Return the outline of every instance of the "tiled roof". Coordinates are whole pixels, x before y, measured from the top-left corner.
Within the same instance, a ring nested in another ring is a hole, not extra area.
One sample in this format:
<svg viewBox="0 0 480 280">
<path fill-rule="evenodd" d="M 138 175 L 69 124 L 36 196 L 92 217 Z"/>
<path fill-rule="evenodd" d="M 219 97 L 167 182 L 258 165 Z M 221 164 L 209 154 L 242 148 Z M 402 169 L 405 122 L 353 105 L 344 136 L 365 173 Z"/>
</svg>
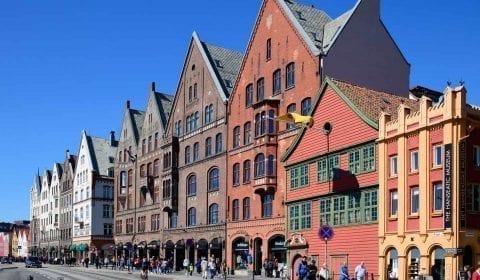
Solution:
<svg viewBox="0 0 480 280">
<path fill-rule="evenodd" d="M 388 93 L 373 90 L 346 82 L 329 78 L 333 83 L 353 104 L 360 111 L 373 122 L 378 123 L 381 113 L 385 112 L 391 115 L 392 119 L 397 119 L 398 107 L 402 104 L 409 106 L 413 111 L 418 110 L 419 106 L 419 102 L 414 100 Z"/>
<path fill-rule="evenodd" d="M 328 50 L 332 45 L 337 35 L 341 30 L 348 20 L 353 12 L 353 9 L 346 12 L 337 18 L 327 23 L 324 28 L 322 45 L 324 52 L 327 52 Z"/>
<path fill-rule="evenodd" d="M 87 141 L 89 145 L 92 160 L 93 164 L 93 169 L 97 171 L 98 174 L 102 176 L 108 176 L 109 174 L 108 169 L 114 167 L 114 159 L 116 155 L 117 145 L 118 147 L 118 142 L 115 141 L 114 145 L 111 145 L 110 139 L 105 139 L 91 136 L 87 136 Z"/>
<path fill-rule="evenodd" d="M 174 97 L 173 95 L 164 94 L 164 93 L 155 92 L 155 96 L 157 104 L 159 108 L 160 115 L 162 122 L 164 128 L 167 124 L 168 119 L 171 111 Z"/>
<path fill-rule="evenodd" d="M 242 53 L 232 50 L 208 44 L 204 42 L 201 42 L 203 47 L 214 70 L 220 83 L 221 83 L 227 98 L 228 98 L 231 93 L 240 69 L 243 57 Z"/>
<path fill-rule="evenodd" d="M 142 131 L 145 116 L 145 112 L 143 111 L 138 110 L 134 109 L 129 109 L 130 116 L 133 123 L 132 122 L 134 133 L 135 139 L 138 144 L 139 137 L 141 129 Z"/>
</svg>

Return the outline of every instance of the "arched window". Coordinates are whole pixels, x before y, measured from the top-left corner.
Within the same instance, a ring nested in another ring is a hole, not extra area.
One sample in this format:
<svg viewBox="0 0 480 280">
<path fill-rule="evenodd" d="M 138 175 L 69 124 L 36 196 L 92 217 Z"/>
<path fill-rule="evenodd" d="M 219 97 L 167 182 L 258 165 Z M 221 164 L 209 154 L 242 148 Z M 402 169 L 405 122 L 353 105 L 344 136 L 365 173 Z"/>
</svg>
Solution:
<svg viewBox="0 0 480 280">
<path fill-rule="evenodd" d="M 273 155 L 269 155 L 267 161 L 267 176 L 271 176 L 275 175 L 275 157 Z"/>
<path fill-rule="evenodd" d="M 211 224 L 217 224 L 218 222 L 218 204 L 214 203 L 209 207 L 209 212 L 208 223 Z"/>
<path fill-rule="evenodd" d="M 247 183 L 250 181 L 251 171 L 250 173 L 251 167 L 251 161 L 249 160 L 245 160 L 243 164 L 243 183 Z"/>
<path fill-rule="evenodd" d="M 246 91 L 245 103 L 246 107 L 247 107 L 251 106 L 253 102 L 253 84 L 249 84 L 248 86 L 247 84 Z"/>
<path fill-rule="evenodd" d="M 212 139 L 213 138 L 209 137 L 205 140 L 205 157 L 208 157 L 212 155 Z"/>
<path fill-rule="evenodd" d="M 190 175 L 187 180 L 187 196 L 192 196 L 196 195 L 197 185 L 196 179 L 196 175 L 192 174 L 194 175 Z"/>
<path fill-rule="evenodd" d="M 310 113 L 311 105 L 311 99 L 312 98 L 308 97 L 304 99 L 303 99 L 301 103 L 301 114 L 304 115 L 308 115 Z"/>
<path fill-rule="evenodd" d="M 240 165 L 239 163 L 235 163 L 233 166 L 233 186 L 238 186 L 240 183 Z"/>
<path fill-rule="evenodd" d="M 256 94 L 257 100 L 255 101 L 259 102 L 264 100 L 264 78 L 261 78 L 257 80 L 257 89 Z"/>
<path fill-rule="evenodd" d="M 251 124 L 250 122 L 246 122 L 244 125 L 244 145 L 247 145 L 251 143 Z"/>
<path fill-rule="evenodd" d="M 219 190 L 219 170 L 218 168 L 214 168 L 212 169 L 211 169 L 208 175 L 208 187 L 209 191 L 215 191 Z"/>
<path fill-rule="evenodd" d="M 281 71 L 282 70 L 278 69 L 273 73 L 273 87 L 272 85 L 273 91 L 273 95 L 277 94 L 281 92 L 281 85 L 282 87 L 281 80 Z"/>
<path fill-rule="evenodd" d="M 291 113 L 296 112 L 296 104 L 294 103 L 287 105 L 287 113 Z M 295 128 L 295 124 L 290 122 L 287 122 L 286 125 L 286 129 L 290 129 Z"/>
<path fill-rule="evenodd" d="M 214 120 L 213 115 L 213 104 L 212 104 L 205 106 L 205 112 L 204 123 L 206 124 L 210 123 Z"/>
<path fill-rule="evenodd" d="M 154 166 L 153 175 L 155 176 L 159 176 L 160 174 L 160 161 L 159 159 L 155 159 L 154 162 Z"/>
<path fill-rule="evenodd" d="M 198 161 L 199 159 L 199 144 L 197 141 L 195 144 L 194 142 L 193 151 L 193 162 Z"/>
<path fill-rule="evenodd" d="M 286 67 L 286 88 L 289 88 L 295 86 L 295 63 L 293 62 L 291 63 L 289 63 Z"/>
<path fill-rule="evenodd" d="M 190 124 L 191 126 L 190 116 L 187 116 L 186 119 L 186 132 L 188 133 L 191 129 Z"/>
<path fill-rule="evenodd" d="M 386 279 L 398 279 L 398 253 L 396 249 L 394 248 L 392 248 L 388 250 L 387 255 L 387 261 L 388 259 L 387 268 L 388 278 Z"/>
<path fill-rule="evenodd" d="M 191 102 L 192 100 L 192 96 L 193 98 L 192 93 L 192 86 L 189 86 L 188 101 Z"/>
<path fill-rule="evenodd" d="M 266 44 L 266 59 L 267 61 L 271 59 L 271 38 L 268 38 Z"/>
<path fill-rule="evenodd" d="M 198 98 L 197 97 L 197 83 L 194 83 L 193 96 L 194 99 Z"/>
<path fill-rule="evenodd" d="M 171 212 L 171 214 L 169 218 L 169 227 L 171 228 L 175 228 L 177 227 L 178 213 L 176 212 Z"/>
<path fill-rule="evenodd" d="M 249 199 L 248 197 L 243 199 L 243 220 L 249 220 L 250 218 L 250 197 Z"/>
<path fill-rule="evenodd" d="M 232 210 L 233 208 L 232 215 L 232 220 L 235 221 L 239 220 L 239 201 L 238 199 L 234 199 L 232 202 Z"/>
<path fill-rule="evenodd" d="M 120 187 L 123 188 L 127 186 L 127 172 L 125 171 L 121 171 L 120 174 Z"/>
<path fill-rule="evenodd" d="M 196 224 L 196 208 L 194 207 L 188 209 L 188 226 L 195 226 Z"/>
<path fill-rule="evenodd" d="M 222 142 L 222 134 L 220 133 L 216 135 L 216 141 L 215 152 L 218 153 L 222 152 L 223 147 L 221 146 L 223 145 Z"/>
<path fill-rule="evenodd" d="M 236 126 L 233 130 L 233 148 L 236 148 L 240 146 L 240 126 Z"/>
<path fill-rule="evenodd" d="M 195 129 L 199 128 L 198 127 L 199 119 L 199 113 L 198 111 L 194 113 L 193 126 L 192 130 Z"/>
<path fill-rule="evenodd" d="M 262 177 L 265 175 L 265 160 L 264 155 L 262 152 L 255 157 L 255 167 L 254 174 L 255 178 Z"/>
<path fill-rule="evenodd" d="M 189 164 L 190 163 L 190 159 L 191 155 L 189 154 L 191 154 L 191 150 L 190 146 L 187 146 L 185 149 L 185 164 Z"/>
</svg>

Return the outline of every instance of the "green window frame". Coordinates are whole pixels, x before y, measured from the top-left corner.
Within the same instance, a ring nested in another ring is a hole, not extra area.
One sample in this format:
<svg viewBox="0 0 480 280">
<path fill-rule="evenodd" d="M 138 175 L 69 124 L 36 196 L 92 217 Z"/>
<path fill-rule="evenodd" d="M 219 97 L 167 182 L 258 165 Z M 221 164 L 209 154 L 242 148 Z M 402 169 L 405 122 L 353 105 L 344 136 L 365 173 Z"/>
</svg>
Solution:
<svg viewBox="0 0 480 280">
<path fill-rule="evenodd" d="M 308 171 L 308 165 L 306 164 L 291 169 L 290 172 L 290 187 L 291 189 L 295 189 L 306 186 L 309 184 Z"/>
<path fill-rule="evenodd" d="M 325 182 L 329 180 L 328 176 L 330 175 L 330 179 L 334 180 L 338 180 L 339 178 L 338 167 L 339 169 L 339 156 L 337 155 L 333 155 L 335 156 L 326 157 L 322 158 L 317 161 L 317 181 L 320 182 Z M 327 158 L 329 163 L 328 168 L 330 172 L 327 171 Z"/>
<path fill-rule="evenodd" d="M 378 221 L 378 189 L 370 189 L 368 190 L 356 191 L 338 195 L 320 198 L 320 225 L 343 226 L 357 224 L 366 224 Z"/>
<path fill-rule="evenodd" d="M 374 171 L 375 169 L 375 144 L 364 146 L 349 152 L 349 169 L 351 174 L 359 174 L 367 172 Z"/>
<path fill-rule="evenodd" d="M 308 229 L 312 228 L 311 227 L 311 202 L 307 202 L 303 203 L 289 206 L 289 230 L 294 231 Z"/>
</svg>

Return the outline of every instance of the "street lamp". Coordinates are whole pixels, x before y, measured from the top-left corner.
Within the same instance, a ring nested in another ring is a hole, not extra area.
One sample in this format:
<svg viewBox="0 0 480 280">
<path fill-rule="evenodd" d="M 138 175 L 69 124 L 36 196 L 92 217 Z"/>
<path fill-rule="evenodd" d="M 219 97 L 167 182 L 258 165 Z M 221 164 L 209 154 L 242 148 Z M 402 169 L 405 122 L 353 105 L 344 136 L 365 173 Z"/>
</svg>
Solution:
<svg viewBox="0 0 480 280">
<path fill-rule="evenodd" d="M 326 135 L 327 139 L 327 151 L 326 155 L 327 163 L 327 170 L 328 182 L 328 186 L 329 194 L 331 191 L 331 182 L 330 177 L 332 176 L 332 172 L 330 171 L 329 152 L 329 136 L 333 128 L 330 122 L 325 122 L 322 129 L 323 134 Z"/>
<path fill-rule="evenodd" d="M 136 203 L 137 199 L 136 197 L 137 189 L 136 191 L 137 183 L 137 177 L 137 155 L 132 155 L 130 151 L 128 149 L 127 151 L 130 162 L 132 162 L 134 165 L 134 176 L 133 180 L 134 194 L 134 212 L 133 229 L 132 242 L 132 246 L 130 250 L 130 257 L 132 257 L 132 253 L 133 245 L 135 240 L 136 232 L 136 212 L 137 208 Z"/>
</svg>

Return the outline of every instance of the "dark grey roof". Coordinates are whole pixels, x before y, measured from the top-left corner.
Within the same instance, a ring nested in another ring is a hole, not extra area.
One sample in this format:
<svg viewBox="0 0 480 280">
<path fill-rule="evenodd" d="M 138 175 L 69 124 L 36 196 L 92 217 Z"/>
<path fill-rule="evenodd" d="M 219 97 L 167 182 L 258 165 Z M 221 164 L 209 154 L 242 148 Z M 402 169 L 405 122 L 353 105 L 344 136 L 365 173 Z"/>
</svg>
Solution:
<svg viewBox="0 0 480 280">
<path fill-rule="evenodd" d="M 34 181 L 33 184 L 32 189 L 35 190 L 38 195 L 41 193 L 42 185 L 41 180 L 42 182 L 42 179 L 38 171 L 37 173 L 34 177 Z"/>
<path fill-rule="evenodd" d="M 114 167 L 114 157 L 115 159 L 118 143 L 116 140 L 112 146 L 110 139 L 105 139 L 86 135 L 94 170 L 96 171 L 98 175 L 104 176 L 108 176 L 110 168 Z"/>
<path fill-rule="evenodd" d="M 205 43 L 206 42 L 201 42 L 206 54 L 207 54 L 209 61 L 213 68 L 223 88 L 227 98 L 228 98 L 231 93 L 233 89 L 233 85 L 235 82 L 239 72 L 243 58 L 243 54 L 239 52 Z"/>
<path fill-rule="evenodd" d="M 62 163 L 55 163 L 56 168 L 57 170 L 58 180 L 60 180 L 62 178 L 64 170 L 64 164 Z"/>
<path fill-rule="evenodd" d="M 143 111 L 138 110 L 134 109 L 129 109 L 130 119 L 131 117 L 134 133 L 135 139 L 138 144 L 138 142 L 139 136 L 143 126 L 145 116 L 145 112 Z"/>
<path fill-rule="evenodd" d="M 330 48 L 334 41 L 338 33 L 339 33 L 350 17 L 354 10 L 353 9 L 346 12 L 337 18 L 325 24 L 324 29 L 323 40 L 322 45 L 323 49 L 325 52 Z"/>
<path fill-rule="evenodd" d="M 4 222 L 0 222 L 0 232 L 11 232 L 13 228 L 13 224 L 12 223 Z"/>
<path fill-rule="evenodd" d="M 165 94 L 163 93 L 155 92 L 155 98 L 159 109 L 161 121 L 164 129 L 167 124 L 167 122 L 172 109 L 172 107 L 174 96 L 172 95 Z"/>
</svg>

